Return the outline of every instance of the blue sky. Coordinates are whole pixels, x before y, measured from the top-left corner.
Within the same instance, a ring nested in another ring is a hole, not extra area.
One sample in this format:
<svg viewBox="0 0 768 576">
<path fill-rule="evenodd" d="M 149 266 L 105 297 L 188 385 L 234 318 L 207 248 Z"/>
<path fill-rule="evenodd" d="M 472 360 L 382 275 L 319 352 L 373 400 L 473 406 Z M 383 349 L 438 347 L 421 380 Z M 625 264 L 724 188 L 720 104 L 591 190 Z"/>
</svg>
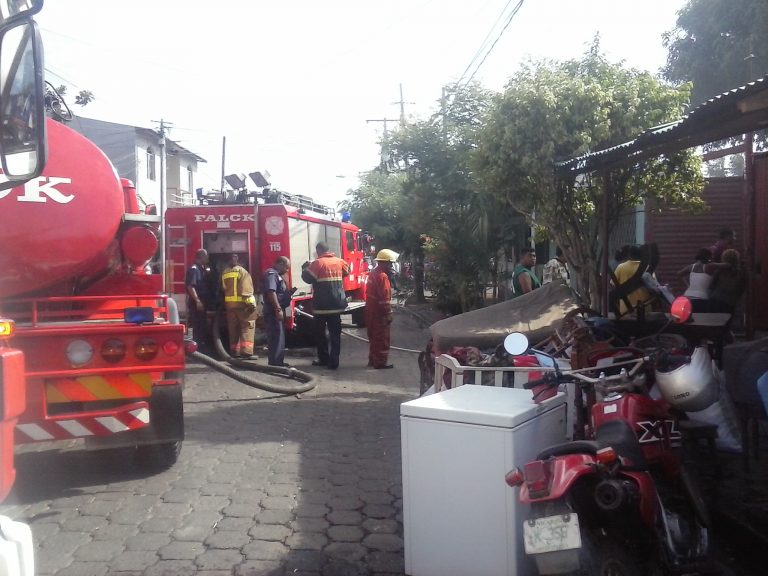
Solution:
<svg viewBox="0 0 768 576">
<path fill-rule="evenodd" d="M 357 180 L 358 173 L 369 170 L 377 163 L 381 123 L 366 123 L 367 119 L 399 117 L 399 86 L 402 82 L 408 117 L 423 117 L 433 111 L 443 86 L 459 79 L 490 31 L 492 40 L 500 28 L 494 25 L 506 6 L 508 12 L 519 0 L 270 0 L 130 0 L 48 0 L 38 18 L 46 51 L 47 80 L 69 86 L 70 104 L 79 88 L 94 91 L 97 100 L 84 109 L 73 108 L 84 116 L 147 127 L 162 118 L 174 124 L 170 137 L 209 160 L 201 168 L 200 183 L 216 187 L 220 178 L 222 137 L 227 136 L 227 173 L 268 169 L 277 187 L 334 204 Z M 656 72 L 667 58 L 660 35 L 672 27 L 683 0 L 526 0 L 474 78 L 487 87 L 499 91 L 525 57 L 565 59 L 579 56 L 597 33 L 609 58 Z"/>
</svg>

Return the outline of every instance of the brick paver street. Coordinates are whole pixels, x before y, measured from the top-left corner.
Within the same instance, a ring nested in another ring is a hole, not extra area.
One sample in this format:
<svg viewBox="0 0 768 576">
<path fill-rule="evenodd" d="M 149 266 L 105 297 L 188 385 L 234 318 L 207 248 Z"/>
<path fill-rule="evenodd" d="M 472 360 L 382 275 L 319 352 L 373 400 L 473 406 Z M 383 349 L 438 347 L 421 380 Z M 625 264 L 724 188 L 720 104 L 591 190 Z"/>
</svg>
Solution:
<svg viewBox="0 0 768 576">
<path fill-rule="evenodd" d="M 343 336 L 342 364 L 337 372 L 310 367 L 311 356 L 288 358 L 296 366 L 319 374 L 319 385 L 302 398 L 277 396 L 245 386 L 193 363 L 188 371 L 185 404 L 187 438 L 177 465 L 153 476 L 136 469 L 128 452 L 87 452 L 71 447 L 40 445 L 17 456 L 18 484 L 0 512 L 31 524 L 36 544 L 37 573 L 66 576 L 193 574 L 210 575 L 403 574 L 402 505 L 399 404 L 418 395 L 418 371 L 415 354 L 393 352 L 394 370 L 367 370 L 367 344 Z M 392 344 L 410 348 L 423 348 L 428 334 L 409 314 L 397 313 Z"/>
</svg>

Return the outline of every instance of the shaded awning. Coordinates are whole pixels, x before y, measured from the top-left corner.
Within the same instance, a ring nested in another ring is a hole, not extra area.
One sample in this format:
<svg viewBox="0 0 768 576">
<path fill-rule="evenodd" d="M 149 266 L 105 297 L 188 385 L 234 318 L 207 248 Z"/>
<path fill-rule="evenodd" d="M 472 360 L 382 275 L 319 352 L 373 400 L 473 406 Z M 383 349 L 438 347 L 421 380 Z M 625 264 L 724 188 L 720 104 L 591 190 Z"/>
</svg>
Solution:
<svg viewBox="0 0 768 576">
<path fill-rule="evenodd" d="M 768 128 L 768 75 L 719 95 L 703 103 L 679 120 L 651 128 L 643 132 L 633 140 L 608 148 L 590 153 L 561 162 L 555 162 L 555 173 L 562 178 L 588 172 L 630 165 L 642 160 L 653 157 Z"/>
</svg>

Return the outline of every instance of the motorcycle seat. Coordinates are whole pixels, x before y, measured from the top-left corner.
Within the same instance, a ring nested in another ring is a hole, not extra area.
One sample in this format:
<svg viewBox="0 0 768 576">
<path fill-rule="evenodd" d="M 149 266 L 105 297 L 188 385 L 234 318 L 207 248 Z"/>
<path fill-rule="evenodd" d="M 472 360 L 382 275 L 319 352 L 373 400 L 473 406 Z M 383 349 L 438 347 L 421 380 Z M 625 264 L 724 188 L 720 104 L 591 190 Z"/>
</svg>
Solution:
<svg viewBox="0 0 768 576">
<path fill-rule="evenodd" d="M 578 440 L 554 445 L 547 448 L 537 455 L 537 460 L 545 460 L 551 457 L 561 456 L 571 454 L 585 454 L 596 455 L 598 450 L 611 446 L 624 460 L 622 469 L 633 471 L 646 471 L 648 467 L 639 442 L 635 433 L 627 423 L 621 420 L 613 420 L 604 423 L 597 429 L 596 440 Z"/>
</svg>

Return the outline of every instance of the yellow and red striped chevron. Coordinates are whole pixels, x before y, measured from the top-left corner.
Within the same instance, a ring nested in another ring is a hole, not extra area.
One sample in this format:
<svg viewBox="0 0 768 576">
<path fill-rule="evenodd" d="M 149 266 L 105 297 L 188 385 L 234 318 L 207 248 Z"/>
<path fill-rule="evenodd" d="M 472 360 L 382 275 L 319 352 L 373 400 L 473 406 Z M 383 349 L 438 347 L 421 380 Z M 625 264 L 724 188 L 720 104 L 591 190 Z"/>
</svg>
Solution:
<svg viewBox="0 0 768 576">
<path fill-rule="evenodd" d="M 46 398 L 48 403 L 83 402 L 129 398 L 143 398 L 151 395 L 153 377 L 151 373 L 137 373 L 124 375 L 84 376 L 73 378 L 50 379 L 46 381 Z"/>
</svg>

